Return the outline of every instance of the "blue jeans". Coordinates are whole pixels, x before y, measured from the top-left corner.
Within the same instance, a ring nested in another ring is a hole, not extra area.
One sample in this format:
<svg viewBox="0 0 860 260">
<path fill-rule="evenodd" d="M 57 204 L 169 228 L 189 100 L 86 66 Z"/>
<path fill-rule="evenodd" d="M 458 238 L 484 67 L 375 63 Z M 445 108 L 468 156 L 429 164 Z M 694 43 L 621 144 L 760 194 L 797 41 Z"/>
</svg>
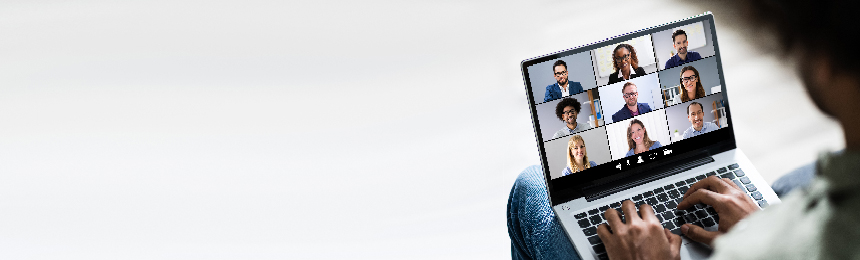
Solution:
<svg viewBox="0 0 860 260">
<path fill-rule="evenodd" d="M 527 168 L 519 175 L 511 191 L 508 203 L 507 220 L 508 230 L 511 241 L 512 259 L 580 259 L 573 246 L 564 232 L 551 208 L 548 198 L 542 170 L 540 166 L 535 165 Z M 781 197 L 796 188 L 807 185 L 813 178 L 815 170 L 814 163 L 797 169 L 777 180 L 772 186 L 777 195 Z"/>
</svg>

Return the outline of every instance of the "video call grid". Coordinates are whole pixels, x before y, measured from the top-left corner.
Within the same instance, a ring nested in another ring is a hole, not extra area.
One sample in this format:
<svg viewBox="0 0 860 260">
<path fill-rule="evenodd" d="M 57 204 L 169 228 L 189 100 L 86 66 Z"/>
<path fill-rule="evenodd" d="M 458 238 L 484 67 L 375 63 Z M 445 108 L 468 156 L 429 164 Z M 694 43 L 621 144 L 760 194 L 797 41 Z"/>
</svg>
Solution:
<svg viewBox="0 0 860 260">
<path fill-rule="evenodd" d="M 686 102 L 683 102 L 666 106 L 666 100 L 661 88 L 660 102 L 664 102 L 663 103 L 660 108 L 655 109 L 651 109 L 651 111 L 634 116 L 637 117 L 654 112 L 661 111 L 667 111 L 668 108 L 678 105 L 682 105 L 686 104 L 710 97 L 716 94 L 722 94 L 722 91 L 705 95 L 704 97 L 697 98 L 694 100 L 690 100 Z M 615 122 L 606 123 L 607 111 L 606 113 L 607 108 L 601 102 L 600 109 L 601 115 L 601 119 L 603 119 L 603 125 L 598 126 L 556 138 L 552 138 L 544 141 L 544 143 L 556 140 L 567 138 L 576 134 L 601 128 L 605 130 L 607 126 L 618 122 Z M 661 69 L 658 63 L 656 71 L 639 76 L 639 77 L 643 77 L 651 75 L 657 73 L 656 77 L 659 84 L 658 86 L 663 86 L 664 81 L 660 77 L 660 72 L 662 71 L 671 69 L 686 65 L 691 62 L 686 62 L 675 66 Z M 595 89 L 600 97 L 605 97 L 609 94 L 603 94 L 602 88 L 613 84 L 606 84 L 597 86 L 589 89 Z M 667 130 L 671 134 L 671 130 L 668 124 L 669 121 L 667 113 L 664 113 L 664 118 L 662 119 L 666 122 Z M 611 147 L 609 135 L 608 131 L 605 131 L 606 134 L 605 139 L 607 143 L 607 147 Z M 554 99 L 543 102 L 537 103 L 536 106 L 541 105 L 546 105 L 546 103 L 552 102 L 557 99 Z M 705 57 L 703 57 L 699 60 L 711 59 L 716 57 L 716 54 Z M 595 85 L 598 85 L 597 78 L 598 78 L 597 73 L 593 74 L 593 78 Z M 588 56 L 590 56 L 592 63 L 592 71 L 594 71 L 594 54 Z M 656 50 L 655 43 L 652 39 L 651 44 L 652 50 Z M 676 141 L 670 141 L 670 143 L 662 144 L 662 146 L 667 146 Z M 545 131 L 547 129 L 540 128 L 541 132 Z M 626 157 L 620 157 L 617 160 L 621 160 L 621 158 L 627 158 Z M 616 84 L 624 84 L 621 82 L 617 82 Z M 574 95 L 579 93 L 574 93 L 568 96 Z M 610 149 L 610 154 L 612 153 L 612 149 Z M 623 121 L 627 120 L 619 120 L 619 122 Z M 608 163 L 616 160 L 611 160 Z M 673 82 L 668 85 L 674 84 Z M 717 73 L 721 73 L 718 70 Z M 552 118 L 556 120 L 558 118 Z M 725 115 L 728 117 L 728 114 Z M 656 61 L 656 55 L 655 58 Z"/>
<path fill-rule="evenodd" d="M 716 94 L 720 94 L 723 92 L 718 92 L 714 93 L 708 94 L 703 97 L 697 98 L 694 100 L 692 100 L 667 106 L 663 105 L 662 108 L 653 109 L 648 112 L 640 114 L 641 115 L 661 110 L 666 109 L 673 106 L 689 104 L 690 102 L 697 101 L 706 97 L 709 97 Z M 600 127 L 605 127 L 609 125 L 617 123 L 618 122 L 612 122 L 606 123 L 606 117 L 608 116 L 607 107 L 603 105 L 600 105 L 601 113 L 604 124 L 591 128 L 588 130 Z M 597 96 L 601 97 L 605 97 L 613 94 L 617 95 L 619 93 L 615 93 L 609 94 L 604 92 L 606 87 L 614 84 L 608 84 L 606 85 L 600 86 L 590 89 L 597 92 Z M 663 79 L 660 78 L 660 71 L 656 71 L 639 77 L 643 77 L 655 74 L 657 74 L 656 76 L 660 86 L 663 86 L 665 81 L 673 82 L 671 84 L 676 84 L 671 80 L 675 78 L 671 76 L 671 79 Z M 543 142 L 547 142 L 571 136 L 574 134 L 570 134 L 561 137 L 548 139 Z M 664 104 L 670 100 L 666 100 L 665 96 L 661 95 L 659 100 Z M 582 93 L 589 90 L 586 90 L 585 91 L 560 98 L 561 99 L 565 98 Z M 715 59 L 715 56 L 710 56 L 702 59 L 702 60 L 709 59 Z M 557 101 L 559 99 L 556 99 L 541 103 L 542 104 L 553 102 Z M 623 84 L 623 82 L 613 83 L 616 84 Z M 608 110 L 610 113 L 614 110 Z M 553 120 L 558 120 L 557 118 L 553 118 Z M 541 129 L 542 132 L 547 129 Z M 679 65 L 679 67 L 684 65 Z M 662 94 L 662 88 L 661 91 Z"/>
</svg>

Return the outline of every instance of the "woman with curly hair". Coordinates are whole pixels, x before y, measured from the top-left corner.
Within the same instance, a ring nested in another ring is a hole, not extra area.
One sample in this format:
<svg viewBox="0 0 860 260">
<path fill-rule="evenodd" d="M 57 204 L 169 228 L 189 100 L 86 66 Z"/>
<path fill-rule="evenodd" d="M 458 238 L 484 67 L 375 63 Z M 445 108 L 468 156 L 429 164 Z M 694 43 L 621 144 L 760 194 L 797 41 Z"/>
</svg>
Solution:
<svg viewBox="0 0 860 260">
<path fill-rule="evenodd" d="M 585 144 L 583 138 L 579 135 L 575 135 L 570 138 L 568 143 L 567 160 L 567 167 L 562 171 L 562 176 L 566 176 L 576 172 L 582 171 L 588 168 L 596 166 L 596 162 L 588 160 Z"/>
<path fill-rule="evenodd" d="M 644 69 L 638 66 L 638 58 L 635 49 L 630 44 L 620 44 L 614 48 L 612 53 L 613 65 L 615 72 L 609 76 L 609 84 L 620 82 L 636 77 L 645 75 L 646 73 Z"/>
</svg>

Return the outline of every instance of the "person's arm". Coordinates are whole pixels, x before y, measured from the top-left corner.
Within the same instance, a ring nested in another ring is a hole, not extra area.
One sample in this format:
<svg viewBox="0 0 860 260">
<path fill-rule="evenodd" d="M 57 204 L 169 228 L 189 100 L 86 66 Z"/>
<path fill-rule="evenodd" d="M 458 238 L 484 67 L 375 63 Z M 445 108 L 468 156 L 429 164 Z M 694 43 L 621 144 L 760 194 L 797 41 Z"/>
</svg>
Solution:
<svg viewBox="0 0 860 260">
<path fill-rule="evenodd" d="M 701 227 L 690 224 L 685 224 L 680 227 L 683 234 L 692 240 L 711 245 L 715 238 L 725 233 L 741 220 L 747 216 L 759 210 L 759 208 L 751 198 L 729 179 L 722 179 L 716 176 L 710 176 L 702 180 L 693 184 L 683 197 L 683 201 L 678 204 L 678 210 L 685 210 L 697 204 L 702 203 L 712 206 L 719 216 L 719 227 L 717 231 L 706 231 Z"/>
<path fill-rule="evenodd" d="M 626 223 L 622 222 L 617 211 L 611 208 L 606 211 L 605 216 L 611 231 L 607 228 L 607 224 L 601 224 L 597 229 L 598 235 L 605 245 L 609 259 L 680 259 L 680 252 L 681 240 L 680 236 L 671 233 L 668 229 L 664 229 L 657 218 L 651 206 L 644 204 L 640 207 L 638 214 L 633 202 L 625 199 L 622 203 L 622 210 L 626 219 Z"/>
</svg>

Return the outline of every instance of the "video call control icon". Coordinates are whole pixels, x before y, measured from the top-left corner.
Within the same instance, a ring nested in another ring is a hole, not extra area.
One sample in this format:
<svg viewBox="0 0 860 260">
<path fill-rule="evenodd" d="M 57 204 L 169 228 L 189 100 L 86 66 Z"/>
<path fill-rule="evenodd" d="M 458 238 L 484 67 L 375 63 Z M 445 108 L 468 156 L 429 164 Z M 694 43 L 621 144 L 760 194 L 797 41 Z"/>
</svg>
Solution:
<svg viewBox="0 0 860 260">
<path fill-rule="evenodd" d="M 672 150 L 668 149 L 664 149 L 663 151 L 663 155 L 668 155 L 672 153 Z"/>
</svg>

